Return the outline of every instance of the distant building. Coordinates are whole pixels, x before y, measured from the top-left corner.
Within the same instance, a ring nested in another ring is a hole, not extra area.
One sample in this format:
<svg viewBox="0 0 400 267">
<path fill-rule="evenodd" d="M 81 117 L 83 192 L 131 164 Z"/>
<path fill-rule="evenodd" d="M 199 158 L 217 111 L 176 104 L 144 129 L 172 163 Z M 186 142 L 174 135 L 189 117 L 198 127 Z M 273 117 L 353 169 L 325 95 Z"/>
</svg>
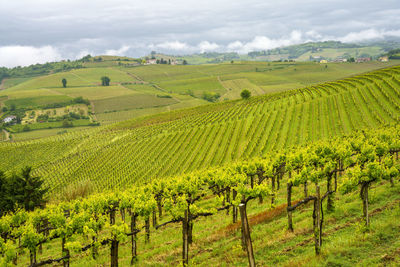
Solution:
<svg viewBox="0 0 400 267">
<path fill-rule="evenodd" d="M 358 63 L 367 62 L 371 61 L 371 58 L 369 57 L 366 57 L 362 58 L 357 58 L 356 61 Z"/>
<path fill-rule="evenodd" d="M 148 59 L 145 64 L 148 65 L 153 64 L 157 64 L 157 60 L 155 59 Z"/>
<path fill-rule="evenodd" d="M 3 120 L 4 123 L 9 123 L 16 119 L 16 116 L 12 115 L 10 116 L 8 116 L 4 119 Z"/>
<path fill-rule="evenodd" d="M 328 61 L 324 59 L 322 60 L 320 60 L 319 63 L 328 63 Z"/>
<path fill-rule="evenodd" d="M 171 65 L 177 65 L 178 63 L 176 60 L 172 60 L 171 63 Z"/>
<path fill-rule="evenodd" d="M 379 58 L 378 61 L 384 62 L 388 62 L 389 60 L 388 56 L 383 56 Z"/>
<path fill-rule="evenodd" d="M 347 59 L 345 58 L 338 58 L 334 60 L 333 61 L 333 62 L 340 63 L 347 62 Z"/>
</svg>

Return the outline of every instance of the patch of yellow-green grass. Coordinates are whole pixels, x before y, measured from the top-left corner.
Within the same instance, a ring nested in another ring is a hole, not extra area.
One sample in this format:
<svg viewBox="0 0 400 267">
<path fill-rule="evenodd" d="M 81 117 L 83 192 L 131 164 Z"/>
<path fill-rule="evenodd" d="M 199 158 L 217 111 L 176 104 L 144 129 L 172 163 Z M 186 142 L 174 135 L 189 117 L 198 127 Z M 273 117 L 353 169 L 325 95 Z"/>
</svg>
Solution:
<svg viewBox="0 0 400 267">
<path fill-rule="evenodd" d="M 156 95 L 152 94 L 143 94 L 138 93 L 134 94 L 120 96 L 95 100 L 93 102 L 95 109 L 95 113 L 100 113 L 112 111 L 134 109 L 140 109 L 154 107 L 164 106 L 173 104 L 178 102 L 177 100 L 171 97 L 165 98 L 167 97 L 160 97 Z"/>
<path fill-rule="evenodd" d="M 122 85 L 125 87 L 132 90 L 132 91 L 140 93 L 161 94 L 164 92 L 159 89 L 158 89 L 154 86 L 150 84 L 125 84 L 127 85 Z"/>
<path fill-rule="evenodd" d="M 200 105 L 209 104 L 209 102 L 201 99 L 193 98 L 189 96 L 179 96 L 179 98 L 185 98 L 178 103 L 170 105 L 159 107 L 154 107 L 139 109 L 124 110 L 120 111 L 103 113 L 96 114 L 97 120 L 103 124 L 111 124 L 111 123 L 123 121 L 139 117 L 151 115 L 170 111 L 183 108 L 195 107 Z"/>
<path fill-rule="evenodd" d="M 84 98 L 91 100 L 95 100 L 113 97 L 127 95 L 132 94 L 132 90 L 130 90 L 120 85 L 116 85 L 112 86 L 102 86 L 84 87 L 62 88 L 54 88 L 53 90 L 71 97 L 77 97 L 81 96 Z"/>
<path fill-rule="evenodd" d="M 44 96 L 29 97 L 21 98 L 9 99 L 5 101 L 4 100 L 5 105 L 9 107 L 14 104 L 17 108 L 34 108 L 51 104 L 65 102 L 72 100 L 73 99 L 69 96 L 63 95 L 48 95 Z"/>
<path fill-rule="evenodd" d="M 111 84 L 116 83 L 135 81 L 135 78 L 127 74 L 127 73 L 115 68 L 107 67 L 105 68 L 88 68 L 76 69 L 71 71 L 71 74 L 76 75 L 82 79 L 94 84 L 101 84 L 101 78 L 102 76 L 106 76 L 110 78 L 111 82 Z"/>
<path fill-rule="evenodd" d="M 4 89 L 15 86 L 16 85 L 27 81 L 33 78 L 31 77 L 22 77 L 20 78 L 8 78 L 4 79 L 3 83 L 4 87 L 3 89 Z"/>
<path fill-rule="evenodd" d="M 9 91 L 22 90 L 26 90 L 46 88 L 62 88 L 62 80 L 63 78 L 67 79 L 67 87 L 82 86 L 86 86 L 93 85 L 93 82 L 90 81 L 83 77 L 78 76 L 71 72 L 62 72 L 59 73 L 48 75 L 37 77 L 9 88 L 5 90 L 5 92 Z M 99 79 L 100 81 L 100 76 Z"/>
<path fill-rule="evenodd" d="M 260 87 L 250 82 L 246 79 L 234 79 L 236 80 L 231 80 L 221 81 L 222 86 L 228 91 L 220 97 L 220 100 L 231 100 L 240 98 L 240 94 L 242 90 L 246 89 L 250 91 L 252 96 L 253 95 L 261 95 L 265 93 L 265 91 Z"/>
<path fill-rule="evenodd" d="M 0 90 L 0 95 L 7 93 L 7 97 L 10 99 L 28 98 L 31 97 L 49 96 L 54 95 L 63 95 L 63 94 L 57 91 L 50 89 L 35 89 L 31 90 L 21 90 L 5 92 L 2 93 Z"/>
<path fill-rule="evenodd" d="M 177 80 L 165 82 L 160 82 L 159 85 L 164 89 L 169 92 L 178 93 L 184 93 L 182 94 L 192 93 L 200 98 L 204 92 L 212 92 L 222 94 L 226 91 L 225 90 L 216 77 L 207 77 L 205 78 L 199 78 L 184 80 Z"/>
</svg>

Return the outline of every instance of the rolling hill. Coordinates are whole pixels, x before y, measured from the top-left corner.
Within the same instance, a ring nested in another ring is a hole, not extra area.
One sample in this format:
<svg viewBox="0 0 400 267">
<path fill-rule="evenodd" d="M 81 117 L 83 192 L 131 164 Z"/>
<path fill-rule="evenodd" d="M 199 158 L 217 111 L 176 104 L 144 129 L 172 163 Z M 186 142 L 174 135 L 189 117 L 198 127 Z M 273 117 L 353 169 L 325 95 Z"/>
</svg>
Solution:
<svg viewBox="0 0 400 267">
<path fill-rule="evenodd" d="M 289 91 L 253 97 L 248 100 L 235 100 L 183 110 L 179 110 L 130 120 L 108 126 L 30 141 L 0 144 L 1 156 L 0 169 L 11 171 L 16 170 L 27 164 L 34 165 L 35 174 L 42 176 L 53 192 L 61 192 L 65 186 L 87 180 L 91 181 L 98 190 L 124 187 L 129 184 L 140 183 L 155 179 L 228 163 L 237 160 L 266 155 L 269 151 L 276 150 L 348 133 L 356 129 L 371 128 L 398 122 L 400 114 L 400 67 L 392 67 L 344 79 Z"/>
</svg>

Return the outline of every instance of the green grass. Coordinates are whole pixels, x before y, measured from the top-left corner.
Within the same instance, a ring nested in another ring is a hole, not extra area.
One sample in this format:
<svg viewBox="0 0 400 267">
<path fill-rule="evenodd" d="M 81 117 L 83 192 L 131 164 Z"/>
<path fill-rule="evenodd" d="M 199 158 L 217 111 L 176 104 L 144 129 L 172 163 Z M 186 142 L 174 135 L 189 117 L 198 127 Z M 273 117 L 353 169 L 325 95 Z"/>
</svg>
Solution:
<svg viewBox="0 0 400 267">
<path fill-rule="evenodd" d="M 66 102 L 72 100 L 72 97 L 71 97 L 64 95 L 48 95 L 46 96 L 41 96 L 33 97 L 21 98 L 11 99 L 7 100 L 4 102 L 7 107 L 12 107 L 10 106 L 14 105 L 18 108 L 25 108 L 32 109 L 50 104 L 57 103 Z"/>
<path fill-rule="evenodd" d="M 160 98 L 155 95 L 145 94 L 129 94 L 131 95 L 126 95 L 109 98 L 97 100 L 93 101 L 95 108 L 95 113 L 102 113 L 111 111 L 115 111 L 133 109 L 141 109 L 157 107 L 163 106 L 167 106 L 179 102 L 172 98 Z"/>
<path fill-rule="evenodd" d="M 35 130 L 45 129 L 60 128 L 64 128 L 63 125 L 63 121 L 59 121 L 57 122 L 45 122 L 41 123 L 27 124 L 30 129 L 30 130 L 34 131 Z M 71 121 L 74 127 L 82 126 L 86 126 L 91 124 L 91 121 L 88 119 L 81 119 L 77 120 Z M 8 128 L 11 132 L 16 133 L 23 132 L 23 130 L 26 125 L 17 124 L 9 127 Z"/>
<path fill-rule="evenodd" d="M 91 100 L 97 100 L 102 99 L 119 96 L 127 95 L 132 93 L 131 90 L 119 85 L 113 86 L 100 86 L 84 87 L 62 88 L 54 88 L 53 90 L 71 97 L 76 97 L 81 96 L 84 98 Z"/>
<path fill-rule="evenodd" d="M 33 78 L 31 77 L 24 77 L 20 78 L 8 78 L 4 79 L 4 89 L 15 86 L 19 84 L 27 81 Z"/>
<path fill-rule="evenodd" d="M 71 133 L 77 131 L 88 130 L 94 127 L 90 126 L 80 126 L 82 127 L 62 128 L 64 129 L 57 128 L 47 129 L 43 129 L 32 131 L 25 132 L 15 133 L 12 134 L 12 139 L 15 141 L 24 141 L 28 140 L 44 138 L 56 135 L 62 135 L 67 133 Z"/>
<path fill-rule="evenodd" d="M 195 96 L 200 97 L 202 96 L 204 92 L 213 92 L 222 94 L 226 91 L 216 77 L 206 78 L 200 78 L 185 80 L 177 81 L 161 82 L 159 83 L 162 88 L 171 93 L 189 94 L 187 92 L 192 92 Z"/>
</svg>

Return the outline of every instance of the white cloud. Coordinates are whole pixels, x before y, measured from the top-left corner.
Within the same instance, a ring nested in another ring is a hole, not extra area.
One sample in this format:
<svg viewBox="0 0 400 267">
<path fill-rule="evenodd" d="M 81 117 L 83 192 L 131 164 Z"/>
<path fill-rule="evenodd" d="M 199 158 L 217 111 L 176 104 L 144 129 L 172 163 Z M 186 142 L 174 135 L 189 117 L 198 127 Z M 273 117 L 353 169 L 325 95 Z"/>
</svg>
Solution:
<svg viewBox="0 0 400 267">
<path fill-rule="evenodd" d="M 181 42 L 177 41 L 171 42 L 167 41 L 169 42 L 165 42 L 155 45 L 156 48 L 159 48 L 169 50 L 177 50 L 175 51 L 185 50 L 189 49 L 189 48 L 188 44 Z M 152 47 L 154 47 L 154 45 L 149 46 Z"/>
<path fill-rule="evenodd" d="M 372 28 L 370 29 L 365 30 L 358 32 L 352 32 L 342 37 L 338 38 L 340 41 L 349 43 L 354 42 L 366 41 L 370 40 L 379 39 L 383 39 L 386 37 L 400 37 L 400 30 L 392 30 L 388 31 L 384 30 L 377 30 Z"/>
<path fill-rule="evenodd" d="M 121 56 L 125 56 L 127 51 L 130 49 L 130 46 L 125 45 L 121 47 L 121 48 L 117 50 L 113 49 L 106 50 L 105 55 L 110 55 Z"/>
<path fill-rule="evenodd" d="M 220 47 L 219 45 L 215 43 L 211 43 L 207 41 L 203 41 L 198 44 L 198 48 L 199 48 L 201 53 L 210 51 L 214 51 L 218 49 Z"/>
<path fill-rule="evenodd" d="M 31 46 L 2 46 L 0 49 L 0 66 L 11 67 L 21 66 L 25 66 L 38 63 L 43 63 L 61 60 L 62 58 L 58 50 L 50 46 L 35 47 Z"/>
<path fill-rule="evenodd" d="M 232 42 L 227 45 L 227 50 L 241 53 L 247 53 L 251 51 L 264 50 L 272 49 L 274 48 L 291 45 L 300 43 L 304 41 L 302 38 L 302 33 L 299 31 L 292 31 L 290 35 L 286 38 L 274 39 L 269 38 L 265 36 L 256 36 L 252 41 L 245 43 L 238 41 Z"/>
</svg>

